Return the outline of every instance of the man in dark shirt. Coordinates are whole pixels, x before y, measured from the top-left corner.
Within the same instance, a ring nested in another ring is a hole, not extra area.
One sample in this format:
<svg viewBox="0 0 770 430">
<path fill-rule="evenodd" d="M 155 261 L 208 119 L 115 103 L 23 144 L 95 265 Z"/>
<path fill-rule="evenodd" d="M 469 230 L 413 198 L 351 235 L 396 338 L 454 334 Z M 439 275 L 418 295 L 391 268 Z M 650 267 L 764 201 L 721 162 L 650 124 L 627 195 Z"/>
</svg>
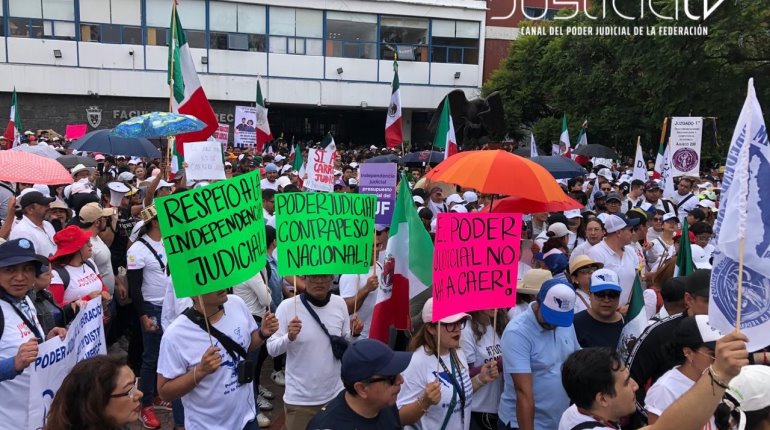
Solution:
<svg viewBox="0 0 770 430">
<path fill-rule="evenodd" d="M 401 374 L 407 367 L 411 359 L 411 353 L 393 351 L 382 342 L 371 339 L 364 339 L 350 345 L 343 356 L 341 366 L 341 376 L 345 389 L 313 418 L 307 426 L 307 430 L 322 430 L 326 429 L 345 430 L 365 429 L 370 430 L 390 430 L 402 428 L 395 403 L 403 380 Z"/>
<path fill-rule="evenodd" d="M 613 271 L 608 269 L 599 269 L 594 272 L 591 277 L 589 290 L 590 294 L 590 308 L 575 315 L 573 323 L 577 339 L 581 347 L 608 347 L 612 349 L 617 348 L 619 339 L 624 325 L 624 319 L 618 310 L 621 291 L 617 274 Z"/>
</svg>

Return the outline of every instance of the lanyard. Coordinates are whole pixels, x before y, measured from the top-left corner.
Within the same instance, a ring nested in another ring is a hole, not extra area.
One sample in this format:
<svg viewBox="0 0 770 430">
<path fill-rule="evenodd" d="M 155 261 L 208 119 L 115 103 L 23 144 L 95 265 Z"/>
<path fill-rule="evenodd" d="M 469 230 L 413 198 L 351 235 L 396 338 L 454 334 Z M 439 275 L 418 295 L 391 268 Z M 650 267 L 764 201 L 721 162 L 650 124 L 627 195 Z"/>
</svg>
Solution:
<svg viewBox="0 0 770 430">
<path fill-rule="evenodd" d="M 450 378 L 450 381 L 453 387 L 453 397 L 450 403 L 451 410 L 449 411 L 447 416 L 451 415 L 456 405 L 456 400 L 453 398 L 455 393 L 460 399 L 462 428 L 464 428 L 466 397 L 463 385 L 462 385 L 462 369 L 459 369 L 455 362 L 454 358 L 450 355 L 451 373 L 441 358 L 439 356 L 439 363 Z M 456 375 L 456 371 L 459 376 L 459 383 Z"/>
<path fill-rule="evenodd" d="M 11 307 L 14 311 L 24 323 L 33 333 L 37 339 L 39 343 L 42 343 L 44 340 L 37 325 L 31 322 L 26 312 L 22 312 L 19 308 L 23 302 L 27 309 L 31 312 L 31 309 L 25 299 L 21 299 L 18 303 L 19 303 L 19 307 L 18 307 L 7 297 L 4 295 L 0 298 L 7 302 Z"/>
</svg>

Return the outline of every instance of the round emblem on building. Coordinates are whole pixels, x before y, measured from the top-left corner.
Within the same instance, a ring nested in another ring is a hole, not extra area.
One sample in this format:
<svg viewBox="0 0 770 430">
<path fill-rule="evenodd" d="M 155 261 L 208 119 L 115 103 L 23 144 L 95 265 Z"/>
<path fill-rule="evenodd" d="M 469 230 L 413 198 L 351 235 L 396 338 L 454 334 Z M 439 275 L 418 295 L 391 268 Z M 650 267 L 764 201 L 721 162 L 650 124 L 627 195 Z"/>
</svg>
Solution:
<svg viewBox="0 0 770 430">
<path fill-rule="evenodd" d="M 686 172 L 692 170 L 698 165 L 699 157 L 698 153 L 692 149 L 688 148 L 681 148 L 676 150 L 672 156 L 672 162 L 674 167 L 678 170 L 682 172 Z"/>
</svg>

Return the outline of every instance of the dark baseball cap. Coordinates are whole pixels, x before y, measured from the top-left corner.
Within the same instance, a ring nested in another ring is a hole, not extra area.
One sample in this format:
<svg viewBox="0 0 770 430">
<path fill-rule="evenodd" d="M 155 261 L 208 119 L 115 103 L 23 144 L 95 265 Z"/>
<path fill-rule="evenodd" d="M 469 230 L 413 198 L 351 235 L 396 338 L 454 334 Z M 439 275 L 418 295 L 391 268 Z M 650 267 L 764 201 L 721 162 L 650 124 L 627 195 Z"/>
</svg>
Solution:
<svg viewBox="0 0 770 430">
<path fill-rule="evenodd" d="M 706 298 L 709 298 L 709 294 L 711 273 L 711 269 L 699 269 L 694 271 L 689 275 L 685 277 L 685 292 L 694 296 L 698 296 Z"/>
<path fill-rule="evenodd" d="M 650 180 L 645 183 L 644 189 L 647 190 L 657 189 L 661 189 L 661 187 L 659 183 L 657 181 L 653 180 Z"/>
<path fill-rule="evenodd" d="M 697 220 L 702 221 L 706 219 L 706 216 L 704 212 L 701 208 L 696 207 L 687 212 L 689 216 L 690 215 L 694 216 Z"/>
<path fill-rule="evenodd" d="M 48 265 L 48 259 L 43 256 L 37 254 L 35 250 L 34 245 L 30 240 L 23 238 L 8 241 L 0 245 L 0 267 L 8 267 L 30 262 L 36 263 L 37 268 L 39 273 L 41 265 Z"/>
<path fill-rule="evenodd" d="M 413 354 L 409 352 L 395 352 L 382 342 L 374 339 L 363 339 L 350 345 L 346 350 L 341 361 L 341 377 L 344 382 L 352 383 L 366 380 L 376 375 L 385 376 L 398 375 L 408 367 Z"/>
<path fill-rule="evenodd" d="M 622 197 L 619 193 L 615 192 L 611 192 L 607 194 L 606 201 L 608 202 L 611 200 L 617 200 L 618 202 L 622 202 L 623 198 Z"/>
<path fill-rule="evenodd" d="M 40 204 L 46 206 L 55 201 L 55 198 L 48 197 L 44 196 L 41 192 L 37 191 L 30 191 L 21 196 L 20 201 L 20 206 L 22 210 L 27 207 L 33 204 Z"/>
</svg>

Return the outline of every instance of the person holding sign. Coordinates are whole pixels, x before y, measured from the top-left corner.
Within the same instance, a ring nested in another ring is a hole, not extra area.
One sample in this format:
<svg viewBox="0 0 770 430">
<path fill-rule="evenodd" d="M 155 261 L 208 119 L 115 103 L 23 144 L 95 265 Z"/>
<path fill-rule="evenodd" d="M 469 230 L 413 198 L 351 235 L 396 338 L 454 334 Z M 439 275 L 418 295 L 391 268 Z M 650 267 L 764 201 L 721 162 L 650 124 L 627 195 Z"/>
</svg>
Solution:
<svg viewBox="0 0 770 430">
<path fill-rule="evenodd" d="M 276 335 L 267 340 L 268 353 L 274 357 L 286 353 L 286 365 L 285 369 L 286 387 L 284 398 L 287 430 L 304 430 L 311 419 L 344 388 L 340 376 L 342 351 L 353 337 L 360 335 L 364 324 L 356 318 L 349 319 L 347 306 L 341 297 L 331 293 L 332 275 L 307 275 L 305 279 L 305 292 L 290 300 L 284 300 L 278 307 L 275 315 L 279 323 L 279 328 Z M 312 362 L 312 371 L 306 366 Z"/>
<path fill-rule="evenodd" d="M 202 295 L 169 326 L 162 338 L 157 369 L 157 382 L 159 395 L 166 401 L 181 399 L 185 411 L 184 424 L 187 429 L 234 429 L 255 430 L 259 428 L 256 419 L 257 414 L 252 383 L 254 376 L 252 363 L 246 356 L 261 347 L 277 330 L 278 322 L 273 314 L 266 313 L 259 327 L 244 301 L 238 296 L 228 295 L 226 289 Z"/>
<path fill-rule="evenodd" d="M 2 325 L 0 332 L 0 396 L 3 400 L 3 405 L 0 409 L 0 422 L 4 428 L 26 429 L 28 422 L 28 406 L 30 386 L 31 365 L 38 356 L 38 344 L 57 335 L 63 339 L 66 335 L 66 329 L 59 327 L 52 329 L 45 338 L 40 324 L 36 316 L 34 304 L 27 294 L 33 287 L 37 276 L 41 275 L 41 268 L 49 263 L 47 258 L 36 254 L 34 245 L 30 240 L 22 238 L 8 241 L 0 245 L 0 321 Z"/>
<path fill-rule="evenodd" d="M 448 316 L 433 324 L 433 299 L 429 298 L 425 303 L 421 316 L 424 324 L 413 337 L 410 345 L 413 355 L 411 362 L 403 374 L 404 382 L 397 401 L 401 423 L 408 426 L 419 422 L 419 427 L 424 429 L 469 430 L 471 425 L 471 409 L 474 392 L 498 378 L 497 362 L 493 359 L 482 365 L 477 375 L 471 377 L 469 365 L 460 344 L 461 332 L 465 326 L 469 317 L 466 312 Z"/>
</svg>

